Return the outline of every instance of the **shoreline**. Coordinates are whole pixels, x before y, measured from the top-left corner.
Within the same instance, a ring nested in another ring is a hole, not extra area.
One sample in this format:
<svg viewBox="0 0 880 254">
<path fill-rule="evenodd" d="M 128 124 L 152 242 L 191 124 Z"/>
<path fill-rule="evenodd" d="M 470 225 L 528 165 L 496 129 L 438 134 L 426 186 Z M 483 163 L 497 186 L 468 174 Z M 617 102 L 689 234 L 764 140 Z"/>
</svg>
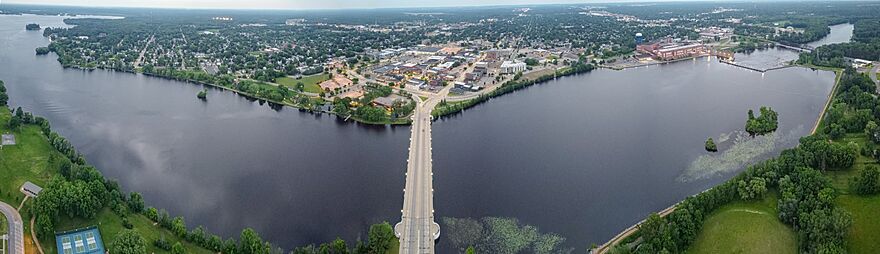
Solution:
<svg viewBox="0 0 880 254">
<path fill-rule="evenodd" d="M 453 116 L 459 114 L 465 110 L 487 102 L 494 98 L 535 85 L 546 83 L 561 77 L 571 76 L 590 72 L 598 68 L 591 64 L 581 64 L 576 66 L 568 66 L 563 71 L 558 70 L 552 74 L 547 74 L 531 80 L 526 80 L 508 81 L 502 84 L 495 89 L 481 94 L 471 99 L 449 102 L 445 99 L 432 110 L 431 114 L 435 120 Z"/>
<path fill-rule="evenodd" d="M 330 111 L 308 109 L 288 102 L 281 102 L 265 98 L 258 97 L 252 94 L 230 87 L 188 79 L 183 79 L 150 73 L 97 67 L 92 68 L 88 68 L 74 65 L 66 66 L 62 64 L 62 68 L 68 68 L 91 72 L 91 71 L 100 70 L 125 73 L 136 75 L 141 75 L 156 78 L 204 86 L 231 92 L 250 100 L 255 100 L 265 102 L 270 104 L 270 108 L 278 110 L 275 107 L 289 107 L 302 112 L 306 112 L 318 115 L 327 114 L 334 116 L 346 122 L 350 119 L 355 123 L 363 124 L 373 126 L 378 126 L 409 125 L 411 122 L 408 117 L 398 118 L 406 121 L 398 121 L 390 120 L 386 122 L 374 122 L 363 120 L 352 115 L 346 116 L 342 116 Z"/>
<path fill-rule="evenodd" d="M 781 68 L 777 68 L 772 70 L 794 67 L 800 67 L 815 70 L 833 71 L 836 74 L 835 81 L 823 107 L 809 135 L 815 134 L 822 123 L 826 112 L 837 93 L 840 81 L 843 75 L 842 70 L 838 70 L 833 68 L 818 66 L 794 65 L 787 65 Z M 639 227 L 648 218 L 646 218 L 623 230 L 601 245 L 599 245 L 595 248 L 590 249 L 590 254 L 602 254 L 607 253 L 610 249 L 637 232 Z M 664 217 L 675 210 L 679 204 L 688 199 L 685 198 L 664 209 L 657 213 L 660 217 Z M 689 196 L 692 197 L 704 192 L 708 191 L 716 187 L 714 186 L 702 192 Z"/>
</svg>

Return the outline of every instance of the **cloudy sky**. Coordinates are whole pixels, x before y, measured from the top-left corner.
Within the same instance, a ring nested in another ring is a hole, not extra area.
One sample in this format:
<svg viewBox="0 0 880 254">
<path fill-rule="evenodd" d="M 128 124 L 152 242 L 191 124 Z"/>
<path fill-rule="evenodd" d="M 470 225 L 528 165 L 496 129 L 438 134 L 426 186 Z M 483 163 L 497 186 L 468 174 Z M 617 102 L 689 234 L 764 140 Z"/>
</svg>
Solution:
<svg viewBox="0 0 880 254">
<path fill-rule="evenodd" d="M 455 6 L 496 5 L 539 4 L 551 3 L 632 2 L 637 1 L 642 2 L 658 0 L 430 0 L 307 0 L 0 0 L 0 3 L 65 5 L 88 6 L 143 7 L 180 8 L 218 8 L 241 9 L 329 9 L 352 8 L 383 8 L 406 7 L 432 7 Z"/>
</svg>

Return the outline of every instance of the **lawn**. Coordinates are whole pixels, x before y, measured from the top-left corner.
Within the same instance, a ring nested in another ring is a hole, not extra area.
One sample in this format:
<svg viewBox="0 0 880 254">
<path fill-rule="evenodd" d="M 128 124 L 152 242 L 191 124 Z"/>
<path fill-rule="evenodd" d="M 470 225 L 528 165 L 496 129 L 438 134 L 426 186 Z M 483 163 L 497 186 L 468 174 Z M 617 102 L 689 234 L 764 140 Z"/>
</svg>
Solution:
<svg viewBox="0 0 880 254">
<path fill-rule="evenodd" d="M 776 208 L 778 197 L 774 194 L 768 194 L 763 200 L 746 202 L 740 201 L 731 203 L 721 207 L 715 211 L 706 219 L 696 240 L 686 252 L 691 254 L 704 253 L 797 253 L 797 247 L 796 235 L 790 228 L 778 220 Z"/>
<path fill-rule="evenodd" d="M 853 224 L 846 238 L 849 253 L 876 253 L 880 248 L 880 220 L 876 219 L 880 217 L 880 195 L 875 195 L 867 197 L 852 195 L 843 195 L 837 198 L 837 204 L 852 214 Z"/>
<path fill-rule="evenodd" d="M 25 125 L 12 132 L 8 127 L 7 123 L 11 115 L 7 107 L 0 107 L 0 133 L 11 133 L 15 135 L 17 145 L 3 147 L 0 151 L 0 179 L 0 200 L 17 207 L 25 196 L 18 190 L 25 181 L 31 181 L 38 185 L 45 187 L 54 176 L 61 175 L 58 171 L 61 161 L 67 159 L 51 146 L 38 127 L 31 125 Z M 109 248 L 116 235 L 122 228 L 122 218 L 105 207 L 98 215 L 96 219 L 90 220 L 64 218 L 56 226 L 56 231 L 62 231 L 94 225 L 98 226 L 105 244 Z M 140 214 L 129 214 L 128 216 L 135 229 L 147 240 L 149 253 L 169 253 L 153 247 L 152 242 L 163 234 L 169 242 L 174 243 L 180 240 L 167 230 L 152 225 L 152 221 Z M 49 239 L 40 239 L 41 246 L 46 253 L 56 253 L 54 237 Z M 209 251 L 191 244 L 183 242 L 189 253 L 211 253 Z M 30 241 L 30 230 L 29 223 L 25 223 L 25 239 Z M 30 220 L 30 214 L 22 211 L 21 215 L 26 222 Z M 24 210 L 33 204 L 34 200 L 27 200 Z"/>
<path fill-rule="evenodd" d="M 104 208 L 98 215 L 96 220 L 88 220 L 77 218 L 64 218 L 56 226 L 56 231 L 63 231 L 97 225 L 106 246 L 110 246 L 119 232 L 125 229 L 122 224 L 122 218 L 113 212 L 108 208 Z M 129 215 L 128 218 L 134 230 L 138 231 L 145 240 L 147 244 L 147 253 L 169 253 L 154 246 L 152 242 L 164 236 L 165 240 L 172 244 L 180 241 L 186 248 L 188 253 L 211 253 L 211 251 L 204 249 L 190 243 L 183 241 L 168 230 L 160 227 L 144 216 L 140 215 Z M 55 250 L 54 241 L 49 242 L 52 244 L 45 244 L 46 240 L 41 240 L 42 248 L 48 253 L 54 253 Z"/>
<path fill-rule="evenodd" d="M 304 85 L 304 92 L 313 93 L 320 93 L 321 89 L 318 84 L 329 79 L 330 74 L 315 74 L 317 75 L 305 76 L 298 79 L 289 77 L 282 77 L 275 80 L 276 83 L 295 89 L 298 82 L 302 82 Z"/>
<path fill-rule="evenodd" d="M 824 173 L 830 177 L 835 187 L 842 195 L 837 198 L 837 205 L 852 214 L 853 224 L 846 237 L 848 251 L 851 253 L 875 253 L 877 249 L 880 249 L 880 220 L 875 219 L 880 217 L 880 195 L 866 196 L 862 196 L 850 194 L 849 184 L 849 180 L 856 175 L 863 169 L 869 165 L 876 165 L 877 161 L 872 158 L 864 156 L 860 154 L 852 168 L 846 170 L 834 171 L 828 171 Z M 864 134 L 848 134 L 835 142 L 853 142 L 859 144 L 862 148 L 869 142 L 867 138 Z"/>
</svg>

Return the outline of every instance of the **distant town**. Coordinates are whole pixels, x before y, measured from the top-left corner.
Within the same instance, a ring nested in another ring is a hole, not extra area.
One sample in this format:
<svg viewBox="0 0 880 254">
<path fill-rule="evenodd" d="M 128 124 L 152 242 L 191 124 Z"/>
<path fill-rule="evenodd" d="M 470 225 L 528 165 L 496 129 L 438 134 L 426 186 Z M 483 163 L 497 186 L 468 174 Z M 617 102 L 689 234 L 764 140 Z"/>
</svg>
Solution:
<svg viewBox="0 0 880 254">
<path fill-rule="evenodd" d="M 412 111 L 412 95 L 429 96 L 448 86 L 452 88 L 443 103 L 466 101 L 488 95 L 506 83 L 558 76 L 568 68 L 578 63 L 613 69 L 622 69 L 706 56 L 716 56 L 735 64 L 734 53 L 781 45 L 805 51 L 801 44 L 828 33 L 826 25 L 840 21 L 828 18 L 819 18 L 796 24 L 754 14 L 741 8 L 714 7 L 692 13 L 637 15 L 640 10 L 624 5 L 609 7 L 543 6 L 539 8 L 490 9 L 479 13 L 450 14 L 442 13 L 395 13 L 377 23 L 358 15 L 334 20 L 314 14 L 303 14 L 296 18 L 273 15 L 262 17 L 247 15 L 212 15 L 208 11 L 184 17 L 169 11 L 167 20 L 137 15 L 118 20 L 68 19 L 73 28 L 47 28 L 43 33 L 53 41 L 47 49 L 59 54 L 59 60 L 66 66 L 88 69 L 101 68 L 135 72 L 209 84 L 234 90 L 245 95 L 315 112 L 335 113 L 341 117 L 371 123 L 406 123 Z"/>
</svg>

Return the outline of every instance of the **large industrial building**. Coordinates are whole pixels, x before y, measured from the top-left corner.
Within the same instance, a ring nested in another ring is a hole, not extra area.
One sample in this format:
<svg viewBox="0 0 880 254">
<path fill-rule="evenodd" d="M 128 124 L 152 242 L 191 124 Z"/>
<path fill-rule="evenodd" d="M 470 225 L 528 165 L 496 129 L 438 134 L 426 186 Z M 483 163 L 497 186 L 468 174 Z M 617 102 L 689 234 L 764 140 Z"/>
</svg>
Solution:
<svg viewBox="0 0 880 254">
<path fill-rule="evenodd" d="M 703 55 L 708 53 L 708 50 L 706 46 L 700 43 L 685 44 L 673 43 L 668 40 L 665 42 L 657 42 L 637 45 L 637 51 L 641 53 L 648 54 L 659 60 L 672 60 Z"/>
</svg>

